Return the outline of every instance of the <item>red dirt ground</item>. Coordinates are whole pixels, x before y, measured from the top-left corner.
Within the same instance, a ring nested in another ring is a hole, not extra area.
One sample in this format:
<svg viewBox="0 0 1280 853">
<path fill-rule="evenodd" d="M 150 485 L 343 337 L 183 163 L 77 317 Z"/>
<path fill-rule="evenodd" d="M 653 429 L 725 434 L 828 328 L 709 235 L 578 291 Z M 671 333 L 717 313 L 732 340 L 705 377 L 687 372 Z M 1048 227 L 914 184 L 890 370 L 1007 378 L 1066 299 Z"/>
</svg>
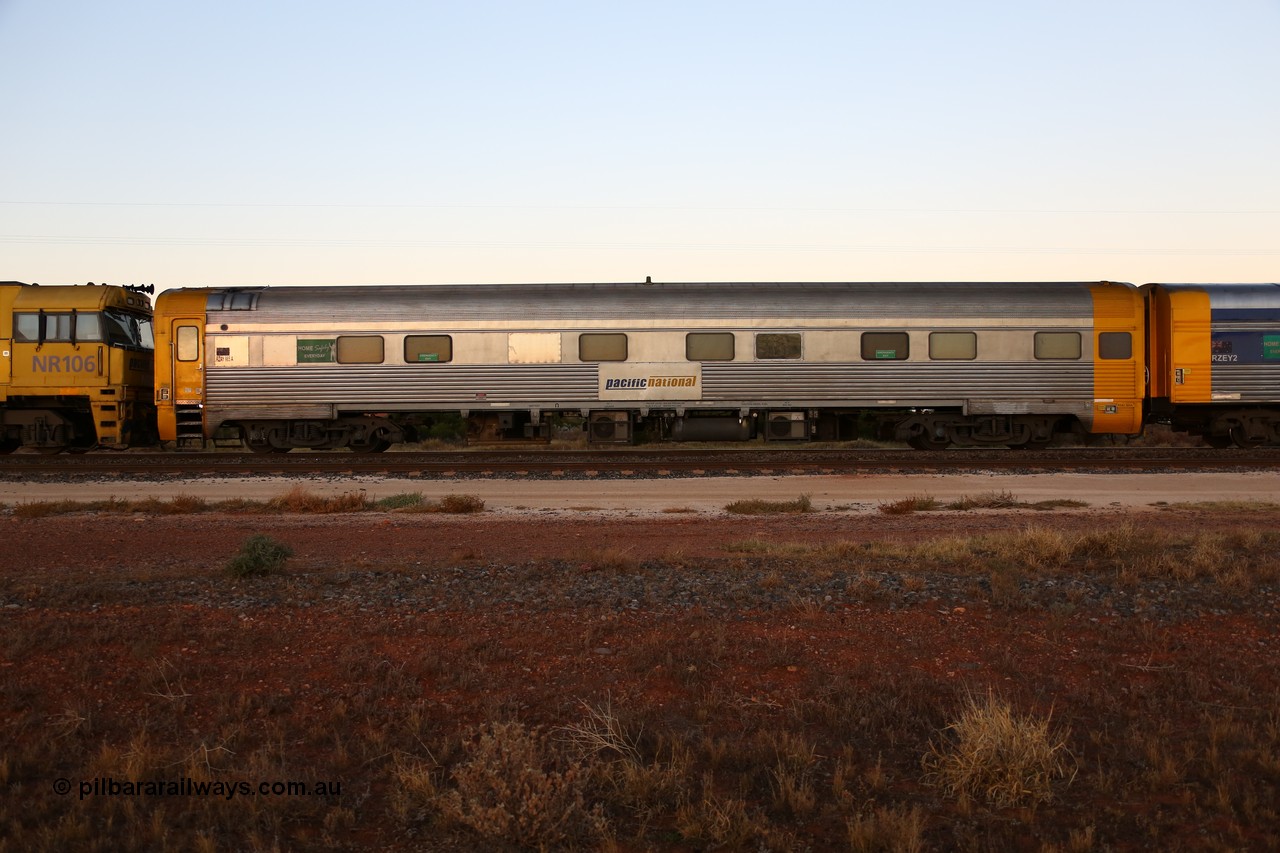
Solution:
<svg viewBox="0 0 1280 853">
<path fill-rule="evenodd" d="M 906 579 L 904 597 L 863 576 L 842 600 L 815 600 L 787 574 L 824 576 L 822 570 L 744 555 L 740 543 L 865 543 L 1043 528 L 1079 534 L 1109 526 L 1223 533 L 1276 529 L 1280 514 L 1091 511 L 1005 511 L 887 516 L 873 513 L 746 517 L 686 514 L 628 517 L 613 513 L 550 513 L 495 517 L 398 514 L 0 517 L 5 554 L 0 583 L 5 760 L 0 779 L 29 806 L 5 814 L 14 849 L 111 848 L 96 834 L 135 820 L 158 825 L 131 837 L 140 847 L 180 847 L 204 837 L 182 817 L 188 805 L 169 803 L 164 814 L 47 793 L 51 782 L 139 772 L 158 778 L 192 774 L 192 749 L 204 748 L 205 766 L 250 779 L 267 772 L 346 780 L 343 796 L 315 803 L 210 817 L 210 849 L 467 848 L 476 840 L 462 829 L 441 827 L 404 802 L 394 763 L 410 753 L 449 763 L 436 744 L 471 725 L 505 719 L 558 726 L 606 699 L 653 737 L 741 739 L 746 764 L 774 725 L 810 732 L 817 746 L 821 797 L 830 800 L 837 755 L 857 767 L 851 791 L 808 814 L 789 813 L 771 797 L 768 765 L 729 792 L 758 805 L 757 831 L 745 838 L 693 837 L 669 811 L 617 834 L 619 849 L 851 849 L 849 819 L 887 809 L 921 808 L 924 849 L 1276 849 L 1276 803 L 1257 802 L 1280 791 L 1280 618 L 1273 586 L 1254 606 L 1235 605 L 1212 589 L 1207 604 L 1144 602 L 1137 612 L 1092 594 L 1050 605 L 998 595 L 994 576 L 938 591 Z M 919 759 L 963 692 L 992 689 L 1069 727 L 1079 771 L 1052 806 L 1002 810 L 941 797 L 923 782 Z M 526 604 L 507 595 L 512 578 L 598 576 L 603 587 L 639 576 L 641 590 L 656 589 L 655 572 L 697 573 L 712 564 L 719 573 L 760 569 L 777 603 L 721 601 L 584 603 L 548 593 Z M 250 534 L 269 534 L 295 552 L 283 577 L 232 581 L 220 569 Z M 503 597 L 486 600 L 483 583 L 440 597 L 423 596 L 423 584 L 504 566 Z M 133 765 L 139 725 L 150 732 L 156 759 L 176 756 L 177 770 Z M 1232 709 L 1221 725 L 1202 710 Z"/>
</svg>

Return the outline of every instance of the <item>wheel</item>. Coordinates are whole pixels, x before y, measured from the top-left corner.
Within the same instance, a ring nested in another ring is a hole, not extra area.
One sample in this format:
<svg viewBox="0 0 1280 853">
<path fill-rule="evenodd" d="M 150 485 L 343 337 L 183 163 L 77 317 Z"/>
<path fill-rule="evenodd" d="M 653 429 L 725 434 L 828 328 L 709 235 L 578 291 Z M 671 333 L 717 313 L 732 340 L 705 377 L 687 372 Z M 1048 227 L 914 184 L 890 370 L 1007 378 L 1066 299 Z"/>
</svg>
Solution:
<svg viewBox="0 0 1280 853">
<path fill-rule="evenodd" d="M 1233 441 L 1231 435 L 1210 435 L 1206 434 L 1201 436 L 1205 444 L 1212 448 L 1219 449 L 1225 449 L 1233 445 Z"/>
<path fill-rule="evenodd" d="M 929 433 L 922 432 L 912 436 L 907 441 L 908 445 L 914 449 L 928 451 L 937 451 L 946 449 L 951 443 L 948 438 L 938 438 Z"/>
<path fill-rule="evenodd" d="M 1230 434 L 1230 439 L 1237 446 L 1244 449 L 1250 449 L 1262 446 L 1266 441 L 1261 438 L 1253 438 L 1247 435 L 1243 427 L 1239 426 L 1231 427 Z"/>
</svg>

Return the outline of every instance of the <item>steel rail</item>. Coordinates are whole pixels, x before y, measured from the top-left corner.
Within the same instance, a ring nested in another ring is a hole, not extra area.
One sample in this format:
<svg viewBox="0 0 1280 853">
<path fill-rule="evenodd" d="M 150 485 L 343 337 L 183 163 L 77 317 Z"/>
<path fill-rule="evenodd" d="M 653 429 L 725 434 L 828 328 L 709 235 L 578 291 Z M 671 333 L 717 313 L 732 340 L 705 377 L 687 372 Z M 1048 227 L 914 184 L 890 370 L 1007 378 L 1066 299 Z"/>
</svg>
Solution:
<svg viewBox="0 0 1280 853">
<path fill-rule="evenodd" d="M 481 449 L 462 451 L 408 451 L 369 455 L 337 452 L 258 455 L 234 452 L 171 453 L 147 452 L 97 452 L 75 455 L 45 456 L 21 453 L 0 457 L 0 477 L 7 479 L 120 476 L 247 477 L 334 474 L 398 476 L 437 478 L 483 475 L 543 477 L 576 476 L 652 476 L 822 474 L 881 471 L 930 472 L 980 469 L 1054 471 L 1280 469 L 1280 449 L 1114 448 L 1065 448 L 1030 451 L 964 449 L 933 452 L 870 449 L 627 449 L 623 450 Z"/>
</svg>

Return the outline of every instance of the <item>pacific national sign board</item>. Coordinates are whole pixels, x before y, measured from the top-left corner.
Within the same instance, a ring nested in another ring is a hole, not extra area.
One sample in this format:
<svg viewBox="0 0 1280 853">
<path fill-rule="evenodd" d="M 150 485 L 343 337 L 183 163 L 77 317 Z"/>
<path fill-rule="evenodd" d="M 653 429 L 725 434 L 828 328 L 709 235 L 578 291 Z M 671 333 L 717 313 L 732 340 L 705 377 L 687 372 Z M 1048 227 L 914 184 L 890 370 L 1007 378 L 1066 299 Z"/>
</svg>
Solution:
<svg viewBox="0 0 1280 853">
<path fill-rule="evenodd" d="M 604 400 L 668 400 L 677 401 L 698 400 L 702 399 L 702 383 L 701 364 L 688 362 L 670 363 L 606 363 L 599 364 L 599 399 Z"/>
</svg>

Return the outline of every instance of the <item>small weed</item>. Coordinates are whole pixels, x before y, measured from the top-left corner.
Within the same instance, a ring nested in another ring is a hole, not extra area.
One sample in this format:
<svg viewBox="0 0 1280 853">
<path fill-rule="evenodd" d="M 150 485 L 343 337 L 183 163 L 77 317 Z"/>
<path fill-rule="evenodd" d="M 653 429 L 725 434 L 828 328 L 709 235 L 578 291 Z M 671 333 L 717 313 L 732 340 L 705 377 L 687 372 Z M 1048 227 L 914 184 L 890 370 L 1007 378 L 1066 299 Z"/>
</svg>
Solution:
<svg viewBox="0 0 1280 853">
<path fill-rule="evenodd" d="M 240 550 L 226 565 L 226 571 L 234 577 L 252 577 L 276 574 L 282 571 L 284 564 L 293 553 L 290 547 L 266 535 L 258 534 L 251 537 L 244 542 Z"/>
</svg>

